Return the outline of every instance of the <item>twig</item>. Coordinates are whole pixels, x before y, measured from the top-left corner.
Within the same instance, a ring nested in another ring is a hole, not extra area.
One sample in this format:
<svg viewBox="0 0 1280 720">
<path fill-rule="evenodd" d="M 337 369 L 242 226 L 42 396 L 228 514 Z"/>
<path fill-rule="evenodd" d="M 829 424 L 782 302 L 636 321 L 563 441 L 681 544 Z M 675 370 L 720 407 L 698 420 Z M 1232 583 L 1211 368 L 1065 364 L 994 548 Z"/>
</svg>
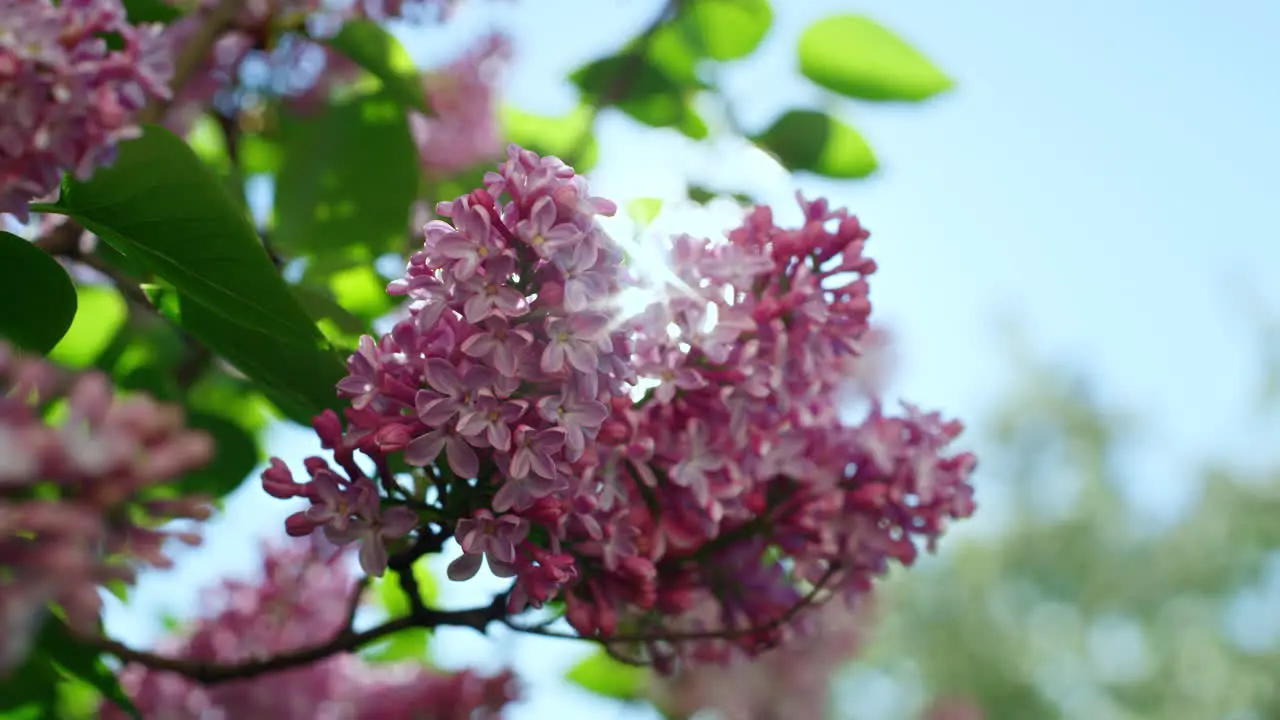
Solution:
<svg viewBox="0 0 1280 720">
<path fill-rule="evenodd" d="M 808 593 L 785 612 L 770 621 L 744 628 L 729 628 L 701 631 L 644 633 L 587 636 L 552 630 L 544 624 L 529 626 L 521 625 L 505 617 L 500 620 L 506 626 L 516 632 L 547 637 L 592 641 L 607 646 L 624 643 L 665 642 L 678 643 L 682 641 L 704 639 L 733 639 L 776 629 L 791 621 L 800 612 L 813 604 L 826 586 L 840 572 L 841 566 L 833 565 Z"/>
<path fill-rule="evenodd" d="M 355 617 L 362 602 L 364 593 L 370 582 L 369 576 L 362 576 L 357 582 L 352 591 L 349 601 L 344 626 L 348 635 L 354 634 L 354 627 Z"/>
<path fill-rule="evenodd" d="M 312 663 L 336 654 L 353 652 L 399 631 L 415 627 L 430 628 L 445 626 L 471 627 L 483 633 L 491 622 L 500 620 L 506 611 L 506 594 L 496 597 L 490 605 L 457 611 L 428 610 L 421 618 L 404 617 L 389 621 L 363 632 L 353 633 L 345 627 L 329 641 L 266 658 L 230 664 L 214 663 L 166 657 L 134 649 L 112 639 L 82 637 L 89 645 L 126 663 L 136 663 L 152 669 L 172 672 L 206 685 L 212 685 L 233 680 L 265 675 Z"/>
</svg>

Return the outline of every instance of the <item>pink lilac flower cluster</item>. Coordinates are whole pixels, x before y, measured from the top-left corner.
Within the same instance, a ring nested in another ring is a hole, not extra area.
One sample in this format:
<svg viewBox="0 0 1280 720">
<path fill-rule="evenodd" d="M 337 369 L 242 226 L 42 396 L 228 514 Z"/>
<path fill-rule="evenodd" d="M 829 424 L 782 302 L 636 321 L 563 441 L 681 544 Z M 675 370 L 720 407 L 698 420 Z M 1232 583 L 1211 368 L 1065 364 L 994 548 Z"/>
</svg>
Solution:
<svg viewBox="0 0 1280 720">
<path fill-rule="evenodd" d="M 519 690 L 510 672 L 487 678 L 470 671 L 447 673 L 413 663 L 372 665 L 355 654 L 340 654 L 294 669 L 206 686 L 169 672 L 152 670 L 140 665 L 127 665 L 120 673 L 121 684 L 144 717 L 198 720 L 205 718 L 270 718 L 274 720 L 409 720 L 425 717 L 441 720 L 481 720 L 500 717 L 501 708 L 516 697 Z M 266 549 L 262 577 L 253 582 L 229 581 L 209 596 L 218 598 L 210 613 L 182 632 L 161 641 L 157 650 L 166 656 L 225 665 L 276 655 L 324 641 L 345 627 L 354 582 L 346 566 L 347 556 L 317 536 L 310 541 L 296 541 Z M 102 720 L 122 720 L 128 716 L 116 707 L 102 707 Z"/>
<path fill-rule="evenodd" d="M 0 0 L 0 142 L 0 213 L 11 213 L 25 220 L 29 201 L 55 191 L 64 170 L 83 180 L 114 159 L 117 144 L 138 134 L 134 116 L 152 98 L 168 98 L 172 70 L 167 44 L 160 38 L 160 26 L 131 26 L 120 0 Z M 121 47 L 111 50 L 106 37 L 117 37 Z"/>
<path fill-rule="evenodd" d="M 0 341 L 0 674 L 20 662 L 50 603 L 61 605 L 72 628 L 84 633 L 95 632 L 101 609 L 99 586 L 116 581 L 132 582 L 139 562 L 166 568 L 172 563 L 162 550 L 166 540 L 174 536 L 192 545 L 200 538 L 191 532 L 171 532 L 158 528 L 162 522 L 175 519 L 205 519 L 211 510 L 201 498 L 149 497 L 147 492 L 209 462 L 214 449 L 209 435 L 184 428 L 181 408 L 157 403 L 145 396 L 115 397 L 107 377 L 99 373 L 68 374 L 40 359 L 22 356 Z"/>
<path fill-rule="evenodd" d="M 685 668 L 672 677 L 654 677 L 648 694 L 667 717 L 689 718 L 701 711 L 714 710 L 722 720 L 770 720 L 776 718 L 819 718 L 827 716 L 832 681 L 839 668 L 855 656 L 868 623 L 868 608 L 851 607 L 842 599 L 834 599 L 813 613 L 814 632 L 792 644 L 772 649 L 749 661 L 739 659 L 723 666 L 705 665 Z"/>
<path fill-rule="evenodd" d="M 325 447 L 333 450 L 345 477 L 319 457 L 306 460 L 310 482 L 300 485 L 278 459 L 262 476 L 265 490 L 277 498 L 306 497 L 313 505 L 285 523 L 290 534 L 303 535 L 320 527 L 336 542 L 351 541 L 355 529 L 365 534 L 360 558 L 367 573 L 379 574 L 387 552 L 365 550 L 412 529 L 405 506 L 378 507 L 377 485 L 354 463 L 355 450 L 376 458 L 399 452 L 410 466 L 427 468 L 436 479 L 448 478 L 447 499 L 466 516 L 455 531 L 467 552 L 448 569 L 457 581 L 474 576 L 486 557 L 491 571 L 508 578 L 523 570 L 522 596 L 540 604 L 571 576 L 573 557 L 523 542 L 539 512 L 552 530 L 571 519 L 559 512 L 559 503 L 575 497 L 592 503 L 592 482 L 573 469 L 594 442 L 615 398 L 625 398 L 634 377 L 626 338 L 614 328 L 609 303 L 620 287 L 622 254 L 593 219 L 617 211 L 613 203 L 590 196 L 584 181 L 560 161 L 513 148 L 501 173 L 490 173 L 485 188 L 438 206 L 438 214 L 452 220 L 427 223 L 424 249 L 411 256 L 404 278 L 391 284 L 390 293 L 408 298 L 408 315 L 380 340 L 364 336 L 338 391 L 351 399 L 347 432 L 332 411 L 316 419 L 315 428 Z M 516 551 L 517 543 L 543 561 L 535 570 Z M 595 522 L 588 508 L 579 519 Z"/>
<path fill-rule="evenodd" d="M 434 115 L 410 114 L 410 125 L 425 175 L 430 178 L 443 178 L 475 167 L 481 163 L 500 158 L 503 146 L 496 108 L 496 73 L 500 66 L 510 55 L 510 42 L 505 36 L 494 34 L 482 39 L 476 46 L 442 68 L 425 73 L 422 77 L 422 86 Z"/>
<path fill-rule="evenodd" d="M 971 514 L 973 454 L 946 452 L 962 425 L 912 407 L 894 417 L 872 396 L 869 416 L 852 425 L 842 421 L 836 399 L 848 378 L 858 376 L 870 309 L 867 279 L 876 265 L 862 254 L 868 235 L 856 218 L 803 199 L 804 224 L 796 230 L 776 227 L 769 208 L 757 208 L 719 244 L 684 236 L 673 238 L 674 277 L 660 298 L 634 319 L 622 314 L 618 291 L 633 282 L 620 251 L 594 219 L 615 212 L 615 203 L 591 196 L 584 180 L 561 161 L 511 146 L 508 160 L 477 190 L 437 208 L 444 220 L 426 224 L 424 245 L 388 292 L 408 299 L 407 316 L 381 339 L 363 338 L 338 392 L 351 400 L 345 428 L 333 412 L 317 418 L 315 429 L 349 477 L 343 478 L 320 458 L 306 461 L 312 482 L 299 485 L 280 462 L 264 474 L 264 486 L 274 497 L 307 497 L 313 506 L 287 523 L 295 535 L 323 526 L 332 535 L 349 539 L 351 527 L 378 528 L 380 514 L 402 512 L 407 501 L 370 499 L 377 486 L 353 460 L 356 450 L 370 457 L 390 484 L 388 456 L 395 453 L 437 486 L 431 522 L 449 524 L 464 553 L 448 568 L 451 579 L 466 580 L 485 563 L 496 576 L 515 578 L 508 606 L 512 613 L 562 598 L 568 622 L 583 636 L 636 639 L 626 652 L 669 671 L 677 658 L 719 662 L 779 645 L 810 623 L 795 608 L 837 594 L 853 602 L 892 561 L 913 562 L 919 538 L 932 544 L 950 519 Z M 631 399 L 643 376 L 653 387 L 638 401 Z M 370 528 L 365 543 L 381 542 Z"/>
</svg>

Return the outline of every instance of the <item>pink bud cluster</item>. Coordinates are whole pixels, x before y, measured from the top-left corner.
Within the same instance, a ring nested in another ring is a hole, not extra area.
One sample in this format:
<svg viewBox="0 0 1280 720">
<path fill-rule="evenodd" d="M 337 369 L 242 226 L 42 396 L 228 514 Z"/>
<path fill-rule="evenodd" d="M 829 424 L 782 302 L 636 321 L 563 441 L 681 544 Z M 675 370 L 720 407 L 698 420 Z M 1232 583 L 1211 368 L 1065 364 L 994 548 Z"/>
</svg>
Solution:
<svg viewBox="0 0 1280 720">
<path fill-rule="evenodd" d="M 133 582 L 138 562 L 166 568 L 172 563 L 161 547 L 171 535 L 193 545 L 200 541 L 192 532 L 169 533 L 157 527 L 170 519 L 206 519 L 209 506 L 198 498 L 155 497 L 146 492 L 210 461 L 213 443 L 205 433 L 184 429 L 181 409 L 140 396 L 115 398 L 107 377 L 99 373 L 68 375 L 42 360 L 20 356 L 0 341 L 0 673 L 20 661 L 50 602 L 62 606 L 73 629 L 87 633 L 95 631 L 101 608 L 99 587 L 113 581 Z"/>
<path fill-rule="evenodd" d="M 563 598 L 568 622 L 583 636 L 634 639 L 627 651 L 668 670 L 677 657 L 718 662 L 781 644 L 807 624 L 796 608 L 836 593 L 854 601 L 892 561 L 913 562 L 918 538 L 933 543 L 949 519 L 972 513 L 972 454 L 946 452 L 962 425 L 908 405 L 903 416 L 890 416 L 874 396 L 866 419 L 844 423 L 836 399 L 849 378 L 859 376 L 868 335 L 867 279 L 876 265 L 862 254 L 868 235 L 856 218 L 817 202 L 801 202 L 805 222 L 799 229 L 780 229 L 763 206 L 719 243 L 682 236 L 673 239 L 674 277 L 645 311 L 629 319 L 620 304 L 625 256 L 594 220 L 615 211 L 614 203 L 591 196 L 584 180 L 560 161 L 511 146 L 507 162 L 485 178 L 485 187 L 438 207 L 443 220 L 426 224 L 424 245 L 388 292 L 408 298 L 407 316 L 381 339 L 363 338 L 338 392 L 351 400 L 346 431 L 332 412 L 316 419 L 317 432 L 347 475 L 344 479 L 319 458 L 306 461 L 312 482 L 299 485 L 279 462 L 263 477 L 266 490 L 277 497 L 305 496 L 313 506 L 289 521 L 290 533 L 322 527 L 331 537 L 348 538 L 348 528 L 412 506 L 431 510 L 422 520 L 450 525 L 464 553 L 448 569 L 452 580 L 470 579 L 484 562 L 496 576 L 515 578 L 508 608 L 513 612 Z M 387 455 L 397 453 L 435 487 L 436 496 L 395 497 Z M 374 509 L 375 484 L 352 460 L 357 450 L 373 458 L 391 495 Z M 651 388 L 639 401 L 631 398 L 642 379 Z M 331 474 L 340 496 L 326 490 Z"/>
<path fill-rule="evenodd" d="M 813 632 L 791 644 L 772 649 L 751 660 L 738 659 L 723 666 L 703 665 L 685 668 L 672 677 L 655 677 L 649 695 L 666 716 L 687 718 L 709 709 L 725 720 L 769 720 L 775 718 L 827 718 L 832 680 L 838 670 L 855 656 L 867 625 L 867 609 L 851 607 L 841 599 L 834 599 L 812 614 Z"/>
<path fill-rule="evenodd" d="M 477 45 L 444 67 L 422 75 L 422 86 L 434 115 L 427 116 L 416 113 L 410 115 L 410 125 L 425 175 L 432 178 L 443 178 L 475 167 L 480 163 L 493 160 L 501 155 L 502 143 L 496 108 L 496 73 L 499 67 L 510 56 L 510 42 L 505 36 L 495 34 L 482 39 Z"/>
<path fill-rule="evenodd" d="M 129 664 L 120 674 L 121 684 L 145 718 L 270 718 L 274 720 L 406 720 L 425 717 L 441 720 L 473 720 L 498 717 L 502 707 L 515 698 L 518 689 L 510 672 L 487 678 L 469 671 L 446 673 L 415 663 L 371 665 L 354 654 L 340 654 L 294 669 L 206 686 L 169 672 Z M 347 623 L 348 603 L 355 584 L 345 566 L 347 556 L 316 536 L 311 542 L 295 541 L 265 551 L 262 577 L 254 582 L 228 581 L 214 594 L 219 604 L 185 631 L 161 642 L 159 650 L 169 657 L 228 665 L 293 651 L 333 637 Z M 122 720 L 127 716 L 116 707 L 102 707 L 102 720 Z"/>
<path fill-rule="evenodd" d="M 152 98 L 168 98 L 172 69 L 167 45 L 160 37 L 160 26 L 130 26 L 120 0 L 64 0 L 56 4 L 48 0 L 0 0 L 0 151 L 0 211 L 27 218 L 27 202 L 54 192 L 64 171 L 86 180 L 95 168 L 112 162 L 118 142 L 137 136 L 135 115 Z M 109 48 L 107 35 L 119 39 L 120 49 Z"/>
</svg>

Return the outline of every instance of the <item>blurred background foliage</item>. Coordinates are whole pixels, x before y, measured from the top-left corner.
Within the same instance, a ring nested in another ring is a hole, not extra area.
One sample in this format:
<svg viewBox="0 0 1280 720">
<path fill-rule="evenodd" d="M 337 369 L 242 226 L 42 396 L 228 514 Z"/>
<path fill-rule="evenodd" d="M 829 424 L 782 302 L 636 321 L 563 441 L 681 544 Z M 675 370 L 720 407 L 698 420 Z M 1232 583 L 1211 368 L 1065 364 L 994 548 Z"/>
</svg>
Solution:
<svg viewBox="0 0 1280 720">
<path fill-rule="evenodd" d="M 886 584 L 877 601 L 885 610 L 874 638 L 852 673 L 882 672 L 929 695 L 972 698 L 990 720 L 1030 718 L 1236 720 L 1280 718 L 1280 647 L 1275 608 L 1280 572 L 1280 473 L 1244 471 L 1225 458 L 1206 461 L 1199 470 L 1200 492 L 1191 509 L 1168 527 L 1155 527 L 1132 509 L 1123 491 L 1126 483 L 1161 483 L 1159 478 L 1134 477 L 1124 471 L 1123 454 L 1141 431 L 1141 418 L 1106 404 L 1070 368 L 1024 363 L 1015 387 L 989 423 L 992 451 L 984 455 L 983 492 L 1008 498 L 1004 523 L 987 537 L 956 539 L 942 558 L 926 563 Z"/>
</svg>

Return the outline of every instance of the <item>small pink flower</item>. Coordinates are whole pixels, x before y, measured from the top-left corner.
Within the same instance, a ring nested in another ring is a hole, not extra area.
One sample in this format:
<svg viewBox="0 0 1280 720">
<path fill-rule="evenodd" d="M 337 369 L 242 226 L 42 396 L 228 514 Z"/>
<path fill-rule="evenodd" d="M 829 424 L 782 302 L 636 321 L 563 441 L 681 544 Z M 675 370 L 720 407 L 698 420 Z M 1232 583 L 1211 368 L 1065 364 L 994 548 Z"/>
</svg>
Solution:
<svg viewBox="0 0 1280 720">
<path fill-rule="evenodd" d="M 469 579 L 477 573 L 483 560 L 487 560 L 491 572 L 498 577 L 511 577 L 515 575 L 516 547 L 528 536 L 529 526 L 526 521 L 514 515 L 503 515 L 496 518 L 488 510 L 478 510 L 473 518 L 459 520 L 454 534 L 463 550 L 463 555 L 456 559 L 448 566 L 447 573 L 450 579 L 457 581 Z"/>
</svg>

